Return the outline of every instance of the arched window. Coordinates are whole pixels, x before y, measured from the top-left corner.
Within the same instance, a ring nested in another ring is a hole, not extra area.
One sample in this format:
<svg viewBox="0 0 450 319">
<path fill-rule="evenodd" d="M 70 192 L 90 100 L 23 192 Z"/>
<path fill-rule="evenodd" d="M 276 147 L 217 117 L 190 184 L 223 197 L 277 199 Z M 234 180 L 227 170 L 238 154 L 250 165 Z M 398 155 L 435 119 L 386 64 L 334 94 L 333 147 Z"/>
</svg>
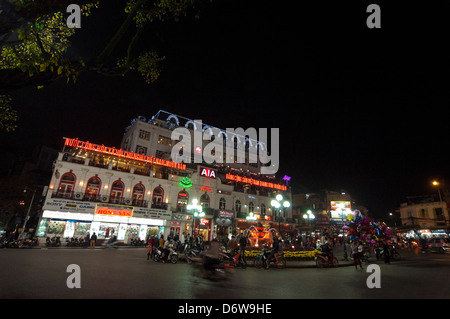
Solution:
<svg viewBox="0 0 450 319">
<path fill-rule="evenodd" d="M 188 202 L 189 198 L 189 194 L 184 190 L 183 190 L 178 193 L 176 208 L 176 211 L 179 212 L 185 212 Z"/>
<path fill-rule="evenodd" d="M 200 200 L 200 205 L 201 205 L 205 208 L 209 208 L 210 203 L 210 199 L 208 195 L 209 194 L 203 193 L 205 194 L 201 195 Z"/>
<path fill-rule="evenodd" d="M 249 205 L 249 213 L 254 213 L 254 206 L 253 202 L 250 202 Z"/>
<path fill-rule="evenodd" d="M 141 205 L 143 202 L 144 197 L 145 193 L 145 187 L 141 184 L 143 183 L 139 183 L 134 186 L 132 196 L 132 205 L 137 206 L 141 206 Z"/>
<path fill-rule="evenodd" d="M 266 215 L 266 208 L 265 204 L 261 204 L 261 215 Z"/>
<path fill-rule="evenodd" d="M 219 203 L 219 209 L 221 210 L 225 210 L 226 205 L 226 201 L 225 198 L 221 197 L 223 198 L 220 198 Z"/>
<path fill-rule="evenodd" d="M 74 174 L 70 172 L 66 173 L 61 176 L 60 184 L 57 193 L 58 197 L 63 198 L 70 198 L 72 197 L 75 185 L 76 178 Z"/>
<path fill-rule="evenodd" d="M 90 178 L 87 183 L 85 194 L 85 200 L 90 201 L 95 201 L 100 192 L 101 186 L 101 179 L 96 176 Z"/>
<path fill-rule="evenodd" d="M 157 208 L 161 208 L 163 203 L 164 195 L 164 191 L 162 187 L 160 185 L 153 190 L 152 203 L 152 207 Z"/>
<path fill-rule="evenodd" d="M 111 187 L 110 198 L 110 203 L 120 203 L 121 200 L 123 195 L 124 189 L 124 184 L 122 181 L 118 180 L 114 182 L 113 183 Z"/>
<path fill-rule="evenodd" d="M 241 211 L 241 204 L 240 200 L 236 200 L 235 205 L 235 209 L 236 213 L 240 213 Z"/>
</svg>

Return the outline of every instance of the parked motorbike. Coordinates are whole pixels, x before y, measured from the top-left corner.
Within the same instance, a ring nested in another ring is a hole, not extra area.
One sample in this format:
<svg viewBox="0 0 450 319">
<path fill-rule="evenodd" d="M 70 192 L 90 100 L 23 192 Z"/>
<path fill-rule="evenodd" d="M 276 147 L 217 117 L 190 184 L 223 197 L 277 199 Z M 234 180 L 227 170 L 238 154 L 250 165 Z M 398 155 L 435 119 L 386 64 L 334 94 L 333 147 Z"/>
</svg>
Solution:
<svg viewBox="0 0 450 319">
<path fill-rule="evenodd" d="M 39 242 L 37 237 L 33 237 L 32 239 L 26 239 L 18 243 L 20 249 L 21 248 L 31 248 L 35 246 L 38 246 Z"/>
<path fill-rule="evenodd" d="M 193 262 L 193 259 L 199 256 L 200 252 L 199 250 L 195 249 L 192 248 L 189 243 L 185 243 L 184 248 L 182 253 L 189 264 Z"/>
<path fill-rule="evenodd" d="M 56 236 L 52 237 L 46 237 L 46 246 L 49 247 L 60 247 L 61 245 L 60 237 L 59 236 Z"/>
<path fill-rule="evenodd" d="M 133 246 L 143 246 L 145 245 L 145 241 L 144 240 L 140 240 L 139 237 L 136 237 L 132 239 L 130 245 Z"/>
<path fill-rule="evenodd" d="M 286 267 L 286 260 L 284 257 L 284 253 L 280 253 L 278 257 L 278 263 L 276 260 L 275 255 L 269 262 L 268 258 L 269 259 L 270 252 L 269 250 L 268 252 L 266 247 L 264 247 L 260 254 L 254 260 L 254 267 L 258 269 L 263 267 L 265 268 L 273 262 L 277 267 L 277 268 L 282 269 Z"/>
</svg>

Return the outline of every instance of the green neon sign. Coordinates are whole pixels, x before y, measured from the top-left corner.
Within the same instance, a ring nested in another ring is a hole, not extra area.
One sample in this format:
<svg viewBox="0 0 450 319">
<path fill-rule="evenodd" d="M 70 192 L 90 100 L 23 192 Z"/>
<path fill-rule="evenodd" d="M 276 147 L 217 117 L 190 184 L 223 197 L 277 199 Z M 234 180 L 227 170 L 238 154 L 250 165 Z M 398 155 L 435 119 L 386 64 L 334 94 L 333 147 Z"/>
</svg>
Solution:
<svg viewBox="0 0 450 319">
<path fill-rule="evenodd" d="M 184 177 L 180 180 L 179 185 L 184 188 L 188 188 L 192 187 L 192 182 L 188 177 Z"/>
</svg>

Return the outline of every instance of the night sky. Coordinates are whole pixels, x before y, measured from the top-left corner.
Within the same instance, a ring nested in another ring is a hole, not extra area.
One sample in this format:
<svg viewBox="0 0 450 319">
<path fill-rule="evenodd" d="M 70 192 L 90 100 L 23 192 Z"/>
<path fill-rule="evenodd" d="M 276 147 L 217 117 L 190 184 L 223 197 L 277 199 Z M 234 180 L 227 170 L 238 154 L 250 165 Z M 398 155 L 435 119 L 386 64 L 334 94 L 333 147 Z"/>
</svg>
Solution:
<svg viewBox="0 0 450 319">
<path fill-rule="evenodd" d="M 294 192 L 345 189 L 375 216 L 385 216 L 409 195 L 432 193 L 431 180 L 448 178 L 449 119 L 449 88 L 448 3 L 439 2 L 416 4 L 405 1 L 395 1 L 396 5 L 382 1 L 334 1 L 297 5 L 293 2 L 269 1 L 234 1 L 215 0 L 200 3 L 200 19 L 195 19 L 192 13 L 179 21 L 147 27 L 142 39 L 142 48 L 152 48 L 165 57 L 162 75 L 154 85 L 147 85 L 139 74 L 130 72 L 124 77 L 107 77 L 91 72 L 81 73 L 76 85 L 59 80 L 39 90 L 31 87 L 10 92 L 20 116 L 20 128 L 14 133 L 1 135 L 2 149 L 15 150 L 31 145 L 43 144 L 59 148 L 63 136 L 74 137 L 100 144 L 119 146 L 125 128 L 138 114 L 149 118 L 161 109 L 222 128 L 233 127 L 280 128 L 280 176 L 290 175 Z M 103 1 L 99 9 L 82 21 L 82 27 L 74 38 L 70 56 L 91 57 L 98 53 L 125 17 L 119 1 Z M 372 2 L 381 6 L 381 29 L 369 29 L 366 25 L 366 8 Z"/>
</svg>

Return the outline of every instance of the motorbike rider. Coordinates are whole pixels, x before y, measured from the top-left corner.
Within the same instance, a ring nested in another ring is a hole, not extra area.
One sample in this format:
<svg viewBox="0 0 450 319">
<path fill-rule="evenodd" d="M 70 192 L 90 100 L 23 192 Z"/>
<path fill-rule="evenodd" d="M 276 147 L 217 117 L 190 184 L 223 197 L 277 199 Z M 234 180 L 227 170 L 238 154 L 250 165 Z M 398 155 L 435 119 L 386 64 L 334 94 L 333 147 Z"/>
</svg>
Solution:
<svg viewBox="0 0 450 319">
<path fill-rule="evenodd" d="M 267 262 L 266 269 L 269 269 L 271 260 L 275 257 L 276 263 L 278 263 L 278 257 L 281 252 L 281 246 L 278 237 L 274 236 L 273 239 L 272 250 L 268 257 Z"/>
<path fill-rule="evenodd" d="M 169 260 L 169 255 L 171 256 L 170 246 L 171 244 L 171 240 L 167 239 L 164 243 L 162 250 L 162 262 L 164 263 Z"/>
<path fill-rule="evenodd" d="M 204 260 L 204 269 L 208 271 L 213 270 L 215 265 L 217 265 L 221 263 L 220 256 L 221 255 L 220 250 L 220 245 L 216 238 L 214 238 L 211 242 L 210 247 L 205 251 L 203 262 Z"/>
<path fill-rule="evenodd" d="M 322 252 L 327 256 L 329 263 L 331 263 L 333 259 L 333 252 L 332 245 L 329 243 L 328 238 L 325 237 L 324 243 L 321 247 Z"/>
</svg>

